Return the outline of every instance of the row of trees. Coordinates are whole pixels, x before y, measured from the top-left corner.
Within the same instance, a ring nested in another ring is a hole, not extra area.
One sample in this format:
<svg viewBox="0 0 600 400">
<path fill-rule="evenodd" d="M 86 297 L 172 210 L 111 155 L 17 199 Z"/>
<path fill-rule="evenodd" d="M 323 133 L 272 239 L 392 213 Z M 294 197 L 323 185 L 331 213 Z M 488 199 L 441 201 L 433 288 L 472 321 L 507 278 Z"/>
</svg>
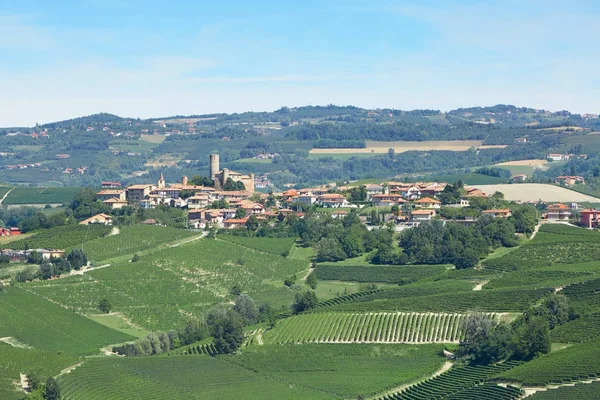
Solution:
<svg viewBox="0 0 600 400">
<path fill-rule="evenodd" d="M 462 327 L 464 334 L 464 338 L 460 343 L 458 355 L 463 360 L 472 364 L 488 364 L 508 359 L 529 360 L 541 354 L 549 353 L 550 349 L 549 331 L 560 325 L 577 317 L 564 295 L 553 293 L 538 306 L 531 307 L 511 324 L 500 323 L 486 315 L 481 313 L 474 313 L 465 320 Z"/>
<path fill-rule="evenodd" d="M 44 259 L 40 253 L 32 250 L 27 259 L 27 263 L 34 264 L 38 264 L 38 268 L 30 267 L 18 272 L 15 276 L 15 282 L 22 282 L 31 281 L 37 279 L 46 280 L 56 276 L 60 276 L 64 273 L 69 273 L 72 269 L 79 270 L 88 263 L 87 257 L 82 249 L 74 249 L 65 257 L 58 258 Z"/>
</svg>

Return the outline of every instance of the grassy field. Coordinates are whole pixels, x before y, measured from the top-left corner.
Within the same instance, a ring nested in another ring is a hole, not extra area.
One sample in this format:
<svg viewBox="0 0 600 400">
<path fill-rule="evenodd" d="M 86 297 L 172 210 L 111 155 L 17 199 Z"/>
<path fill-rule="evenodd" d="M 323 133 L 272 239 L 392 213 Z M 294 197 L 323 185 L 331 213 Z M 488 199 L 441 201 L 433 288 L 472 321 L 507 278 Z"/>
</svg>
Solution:
<svg viewBox="0 0 600 400">
<path fill-rule="evenodd" d="M 165 141 L 166 140 L 166 136 L 162 135 L 157 135 L 151 134 L 153 135 L 147 134 L 141 134 L 140 136 L 140 140 L 155 144 L 159 144 Z"/>
<path fill-rule="evenodd" d="M 146 140 L 130 140 L 119 139 L 113 140 L 109 143 L 110 148 L 114 150 L 126 152 L 147 153 L 151 152 L 160 142 L 153 142 Z"/>
<path fill-rule="evenodd" d="M 17 187 L 7 196 L 3 203 L 9 205 L 34 204 L 62 204 L 69 203 L 80 189 L 71 187 L 67 188 L 33 188 Z"/>
<path fill-rule="evenodd" d="M 324 152 L 314 153 L 312 151 L 308 154 L 310 159 L 319 159 L 331 157 L 337 160 L 346 161 L 354 157 L 363 158 L 370 157 L 378 155 L 381 155 L 381 153 L 370 152 L 368 153 L 352 152 L 340 153 L 331 152 L 333 153 Z M 349 150 L 360 150 L 358 149 L 346 149 Z M 321 150 L 326 150 L 325 148 Z"/>
<path fill-rule="evenodd" d="M 100 400 L 142 399 L 146 400 L 209 399 L 265 399 L 265 398 L 297 400 L 303 399 L 318 400 L 331 398 L 328 394 L 296 386 L 292 386 L 266 378 L 250 370 L 207 356 L 167 356 L 128 358 L 118 358 L 114 357 L 89 359 L 80 367 L 60 378 L 59 383 L 64 400 L 79 399 Z"/>
<path fill-rule="evenodd" d="M 60 306 L 47 301 L 41 297 L 20 288 L 11 288 L 0 296 L 0 337 L 12 337 L 27 345 L 37 349 L 65 353 L 75 355 L 87 355 L 99 353 L 101 348 L 107 345 L 124 342 L 133 339 L 131 336 L 115 331 L 74 313 Z"/>
<path fill-rule="evenodd" d="M 442 345 L 432 345 L 360 344 L 337 345 L 327 344 L 306 344 L 304 345 L 275 345 L 253 346 L 239 355 L 234 355 L 224 358 L 229 362 L 257 372 L 260 376 L 264 376 L 292 387 L 306 388 L 325 393 L 327 398 L 355 398 L 359 395 L 372 395 L 387 389 L 428 376 L 439 368 L 444 360 L 439 354 Z"/>
<path fill-rule="evenodd" d="M 546 184 L 526 183 L 524 184 L 509 184 L 477 185 L 475 186 L 490 195 L 497 191 L 503 193 L 506 200 L 513 201 L 536 201 L 540 200 L 550 202 L 587 202 L 600 203 L 600 199 L 558 186 Z"/>
<path fill-rule="evenodd" d="M 441 175 L 432 175 L 423 177 L 424 180 L 438 182 L 454 183 L 460 180 L 465 184 L 472 185 L 482 185 L 495 184 L 506 183 L 508 179 L 473 173 L 470 174 L 463 174 Z"/>
</svg>

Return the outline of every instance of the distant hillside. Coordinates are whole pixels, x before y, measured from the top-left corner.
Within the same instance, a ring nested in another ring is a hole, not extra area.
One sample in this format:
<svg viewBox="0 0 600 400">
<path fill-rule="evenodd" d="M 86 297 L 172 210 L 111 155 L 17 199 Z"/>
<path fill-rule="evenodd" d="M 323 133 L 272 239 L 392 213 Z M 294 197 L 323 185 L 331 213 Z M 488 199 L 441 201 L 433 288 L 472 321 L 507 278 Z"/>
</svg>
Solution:
<svg viewBox="0 0 600 400">
<path fill-rule="evenodd" d="M 101 124 L 110 124 L 122 122 L 126 120 L 126 119 L 113 114 L 105 113 L 92 114 L 94 115 L 85 116 L 67 120 L 50 123 L 41 125 L 42 128 L 55 129 L 59 128 L 70 129 L 85 129 L 89 126 L 95 126 Z"/>
</svg>

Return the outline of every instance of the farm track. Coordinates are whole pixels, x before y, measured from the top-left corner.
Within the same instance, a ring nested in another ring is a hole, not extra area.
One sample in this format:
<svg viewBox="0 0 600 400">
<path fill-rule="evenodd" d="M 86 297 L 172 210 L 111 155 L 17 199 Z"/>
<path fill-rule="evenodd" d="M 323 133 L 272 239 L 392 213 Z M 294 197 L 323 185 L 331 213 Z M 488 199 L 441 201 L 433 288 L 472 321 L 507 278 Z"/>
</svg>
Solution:
<svg viewBox="0 0 600 400">
<path fill-rule="evenodd" d="M 207 232 L 203 232 L 201 235 L 191 238 L 175 244 L 170 245 L 167 247 L 172 248 L 177 247 L 183 244 L 186 244 L 194 241 L 199 240 L 207 236 L 208 234 Z"/>
<path fill-rule="evenodd" d="M 568 383 L 560 385 L 536 386 L 530 386 L 520 387 L 525 392 L 523 396 L 519 397 L 518 400 L 522 400 L 535 394 L 535 393 L 558 389 L 565 387 L 573 387 L 578 385 L 589 384 L 600 381 L 600 378 L 596 378 L 592 379 L 586 380 L 581 381 Z"/>
<path fill-rule="evenodd" d="M 3 202 L 6 198 L 15 188 L 11 188 L 10 190 L 6 192 L 4 196 L 0 199 L 0 204 L 1 206 Z"/>
<path fill-rule="evenodd" d="M 402 391 L 408 388 L 416 385 L 420 383 L 436 377 L 442 374 L 447 371 L 453 366 L 453 362 L 446 361 L 438 370 L 431 375 L 410 383 L 405 384 L 391 389 L 387 391 L 368 398 L 370 400 L 380 399 L 386 396 L 392 395 Z"/>
</svg>

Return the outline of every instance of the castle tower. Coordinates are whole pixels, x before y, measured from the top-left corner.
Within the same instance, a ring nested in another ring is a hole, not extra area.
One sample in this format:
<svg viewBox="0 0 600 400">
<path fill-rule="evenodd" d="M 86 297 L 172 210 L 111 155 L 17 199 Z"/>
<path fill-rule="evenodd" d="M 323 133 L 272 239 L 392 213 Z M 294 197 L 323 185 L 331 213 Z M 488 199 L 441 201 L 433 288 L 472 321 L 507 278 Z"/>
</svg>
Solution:
<svg viewBox="0 0 600 400">
<path fill-rule="evenodd" d="M 210 157 L 210 177 L 211 179 L 215 179 L 217 175 L 220 171 L 219 162 L 219 155 L 217 154 L 211 154 Z"/>
<path fill-rule="evenodd" d="M 188 184 L 188 177 L 186 176 L 182 176 L 182 178 L 181 182 L 183 186 L 187 186 Z"/>
<path fill-rule="evenodd" d="M 161 189 L 165 188 L 166 184 L 162 171 L 160 177 L 160 178 L 158 182 L 158 188 Z"/>
</svg>

